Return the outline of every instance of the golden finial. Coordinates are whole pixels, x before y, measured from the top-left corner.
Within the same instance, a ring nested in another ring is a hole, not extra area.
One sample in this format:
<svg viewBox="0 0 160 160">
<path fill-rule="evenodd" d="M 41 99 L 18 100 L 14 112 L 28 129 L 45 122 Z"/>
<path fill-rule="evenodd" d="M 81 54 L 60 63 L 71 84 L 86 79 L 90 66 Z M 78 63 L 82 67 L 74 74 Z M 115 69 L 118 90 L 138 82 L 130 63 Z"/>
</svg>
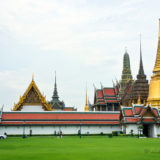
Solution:
<svg viewBox="0 0 160 160">
<path fill-rule="evenodd" d="M 137 104 L 141 104 L 141 101 L 140 94 L 137 101 Z"/>
<path fill-rule="evenodd" d="M 159 39 L 160 37 L 160 18 L 159 20 Z"/>
<path fill-rule="evenodd" d="M 32 81 L 34 81 L 34 73 L 32 73 Z"/>
</svg>

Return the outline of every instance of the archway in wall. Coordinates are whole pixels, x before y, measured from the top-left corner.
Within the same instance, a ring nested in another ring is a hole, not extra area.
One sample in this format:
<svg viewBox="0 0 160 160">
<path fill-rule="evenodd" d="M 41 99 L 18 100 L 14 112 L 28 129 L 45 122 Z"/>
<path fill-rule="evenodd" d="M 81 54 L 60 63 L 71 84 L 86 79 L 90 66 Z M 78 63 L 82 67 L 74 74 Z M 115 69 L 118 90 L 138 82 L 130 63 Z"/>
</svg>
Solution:
<svg viewBox="0 0 160 160">
<path fill-rule="evenodd" d="M 147 137 L 154 137 L 154 125 L 152 124 L 143 124 L 143 134 Z"/>
<path fill-rule="evenodd" d="M 144 124 L 143 127 L 143 135 L 146 135 L 144 136 L 149 137 L 149 125 L 148 124 Z"/>
</svg>

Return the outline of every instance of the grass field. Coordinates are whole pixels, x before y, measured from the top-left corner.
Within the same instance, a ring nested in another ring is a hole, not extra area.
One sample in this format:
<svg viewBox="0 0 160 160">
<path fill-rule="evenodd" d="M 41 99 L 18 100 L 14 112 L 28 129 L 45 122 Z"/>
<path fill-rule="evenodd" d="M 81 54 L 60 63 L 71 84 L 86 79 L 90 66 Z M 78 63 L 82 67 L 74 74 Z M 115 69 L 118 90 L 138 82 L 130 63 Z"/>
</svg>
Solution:
<svg viewBox="0 0 160 160">
<path fill-rule="evenodd" d="M 117 137 L 109 138 L 105 136 L 82 137 L 82 139 L 75 136 L 71 137 L 64 137 L 60 139 L 56 137 L 29 137 L 25 139 L 20 138 L 9 138 L 5 140 L 0 140 L 0 160 L 32 160 L 30 159 L 37 160 L 136 160 L 160 160 L 160 139 L 142 138 L 144 139 L 121 137 Z"/>
</svg>

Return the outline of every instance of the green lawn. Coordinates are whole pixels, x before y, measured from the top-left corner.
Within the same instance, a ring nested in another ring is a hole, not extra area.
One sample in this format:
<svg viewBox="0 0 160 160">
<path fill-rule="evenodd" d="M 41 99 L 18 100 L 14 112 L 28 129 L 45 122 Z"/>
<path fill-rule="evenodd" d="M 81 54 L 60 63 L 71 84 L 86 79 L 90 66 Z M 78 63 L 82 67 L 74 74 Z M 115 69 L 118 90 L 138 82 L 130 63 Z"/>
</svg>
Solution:
<svg viewBox="0 0 160 160">
<path fill-rule="evenodd" d="M 160 139 L 145 138 L 141 139 L 136 138 L 118 137 L 109 138 L 105 136 L 82 137 L 82 139 L 75 136 L 71 137 L 64 137 L 60 139 L 56 137 L 29 137 L 25 139 L 20 138 L 9 138 L 5 140 L 0 140 L 0 160 L 46 160 L 95 160 L 136 160 L 160 160 Z"/>
</svg>

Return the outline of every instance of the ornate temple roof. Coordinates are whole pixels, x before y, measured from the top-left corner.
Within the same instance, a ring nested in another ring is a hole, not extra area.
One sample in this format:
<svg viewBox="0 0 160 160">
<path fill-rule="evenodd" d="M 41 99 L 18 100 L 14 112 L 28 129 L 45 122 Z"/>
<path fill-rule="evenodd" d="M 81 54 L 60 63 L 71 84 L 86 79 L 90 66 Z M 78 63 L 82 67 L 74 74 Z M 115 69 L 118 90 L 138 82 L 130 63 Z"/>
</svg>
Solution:
<svg viewBox="0 0 160 160">
<path fill-rule="evenodd" d="M 49 111 L 51 110 L 51 105 L 50 105 L 46 102 L 46 98 L 42 95 L 35 82 L 33 78 L 32 79 L 32 80 L 27 89 L 23 95 L 24 96 L 20 97 L 19 102 L 16 104 L 14 106 L 12 110 L 13 111 L 17 111 L 22 109 L 24 105 L 41 105 L 44 110 Z"/>
<path fill-rule="evenodd" d="M 116 95 L 116 89 L 114 88 L 104 88 L 100 89 L 96 89 L 95 92 L 94 104 L 100 104 L 115 103 L 119 103 L 119 98 L 117 93 Z"/>
<path fill-rule="evenodd" d="M 122 105 L 121 110 L 121 122 L 124 123 L 160 123 L 160 115 L 159 111 L 157 107 L 153 107 L 149 105 L 146 106 L 142 105 L 134 105 L 134 103 L 132 107 L 123 107 Z"/>
</svg>

